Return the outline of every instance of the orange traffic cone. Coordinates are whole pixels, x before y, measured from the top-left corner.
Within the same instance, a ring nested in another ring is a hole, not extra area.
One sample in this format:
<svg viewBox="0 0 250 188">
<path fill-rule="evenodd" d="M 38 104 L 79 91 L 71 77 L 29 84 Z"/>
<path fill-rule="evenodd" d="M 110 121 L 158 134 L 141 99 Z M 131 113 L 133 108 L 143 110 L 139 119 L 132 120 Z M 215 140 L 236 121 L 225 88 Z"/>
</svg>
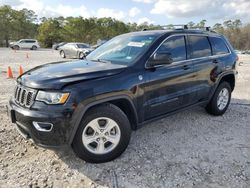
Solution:
<svg viewBox="0 0 250 188">
<path fill-rule="evenodd" d="M 29 56 L 27 52 L 26 54 L 26 58 L 29 58 Z"/>
<path fill-rule="evenodd" d="M 8 78 L 13 78 L 13 75 L 12 70 L 10 66 L 8 66 L 7 77 Z"/>
<path fill-rule="evenodd" d="M 19 75 L 20 77 L 23 73 L 23 69 L 21 65 L 19 67 Z"/>
</svg>

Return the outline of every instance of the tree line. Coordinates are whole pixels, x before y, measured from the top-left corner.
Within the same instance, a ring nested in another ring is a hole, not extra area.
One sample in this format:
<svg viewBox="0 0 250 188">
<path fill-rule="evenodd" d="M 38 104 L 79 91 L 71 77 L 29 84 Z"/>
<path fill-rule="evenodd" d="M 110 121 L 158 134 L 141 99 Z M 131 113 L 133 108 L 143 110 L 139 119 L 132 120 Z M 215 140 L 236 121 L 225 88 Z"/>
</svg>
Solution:
<svg viewBox="0 0 250 188">
<path fill-rule="evenodd" d="M 83 42 L 91 44 L 95 44 L 100 39 L 109 39 L 119 34 L 146 29 L 150 30 L 153 29 L 162 29 L 163 27 L 158 25 L 149 24 L 146 22 L 142 24 L 132 23 L 127 23 L 111 18 L 99 18 L 67 17 L 45 18 L 47 17 L 38 18 L 34 11 L 26 9 L 19 10 L 13 10 L 9 5 L 0 6 L 0 46 L 8 46 L 9 42 L 18 40 L 22 38 L 36 38 L 43 47 L 50 47 L 55 43 L 64 41 L 65 42 Z M 241 20 L 238 19 L 234 20 L 228 20 L 222 23 L 217 23 L 211 28 L 219 33 L 224 34 L 231 42 L 234 48 L 242 50 L 250 49 L 250 24 L 242 24 Z M 186 24 L 190 27 L 205 27 L 207 20 L 202 20 L 198 23 L 190 22 Z M 174 26 L 170 24 L 164 27 L 170 29 L 174 27 Z"/>
</svg>

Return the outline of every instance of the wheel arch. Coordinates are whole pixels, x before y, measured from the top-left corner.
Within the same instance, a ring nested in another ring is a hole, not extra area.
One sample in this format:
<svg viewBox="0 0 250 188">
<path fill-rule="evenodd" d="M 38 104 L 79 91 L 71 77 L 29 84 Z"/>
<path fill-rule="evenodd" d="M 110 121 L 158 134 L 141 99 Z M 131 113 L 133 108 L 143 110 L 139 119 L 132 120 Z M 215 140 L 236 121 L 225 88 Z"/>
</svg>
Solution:
<svg viewBox="0 0 250 188">
<path fill-rule="evenodd" d="M 221 77 L 221 78 L 218 85 L 224 81 L 229 83 L 233 92 L 234 88 L 235 88 L 235 75 L 233 73 L 229 74 L 231 73 L 227 74 Z"/>
<path fill-rule="evenodd" d="M 217 80 L 212 89 L 209 95 L 209 97 L 208 101 L 210 101 L 219 85 L 224 81 L 228 82 L 230 84 L 232 91 L 234 90 L 235 86 L 235 81 L 236 81 L 234 72 L 229 72 L 222 74 Z"/>
<path fill-rule="evenodd" d="M 81 104 L 77 105 L 79 106 L 76 113 L 75 120 L 73 124 L 73 130 L 70 136 L 69 143 L 70 144 L 71 144 L 75 136 L 77 130 L 81 123 L 82 119 L 86 113 L 88 111 L 92 108 L 106 103 L 110 103 L 116 106 L 122 110 L 126 115 L 127 116 L 131 126 L 132 131 L 137 129 L 138 121 L 138 117 L 135 106 L 134 105 L 131 98 L 125 95 L 120 95 L 122 96 L 116 96 L 98 100 L 96 101 L 91 102 L 87 104 Z"/>
</svg>

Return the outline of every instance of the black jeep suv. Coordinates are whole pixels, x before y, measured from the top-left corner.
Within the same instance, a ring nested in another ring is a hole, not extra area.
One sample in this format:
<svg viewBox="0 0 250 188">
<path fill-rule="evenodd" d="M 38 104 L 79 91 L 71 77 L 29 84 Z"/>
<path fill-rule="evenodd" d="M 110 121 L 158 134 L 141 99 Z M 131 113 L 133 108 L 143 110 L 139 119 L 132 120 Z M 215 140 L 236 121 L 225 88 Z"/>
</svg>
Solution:
<svg viewBox="0 0 250 188">
<path fill-rule="evenodd" d="M 98 163 L 113 160 L 124 152 L 129 143 L 131 130 L 135 130 L 146 122 L 172 114 L 180 110 L 202 104 L 211 115 L 223 115 L 227 109 L 235 86 L 236 65 L 238 58 L 229 42 L 223 36 L 211 31 L 184 29 L 174 29 L 172 30 L 161 30 L 136 32 L 120 35 L 107 42 L 88 55 L 85 60 L 70 62 L 62 62 L 52 63 L 37 67 L 27 72 L 18 78 L 14 95 L 10 100 L 8 106 L 10 117 L 22 135 L 33 140 L 38 145 L 48 147 L 55 147 L 70 146 L 78 156 L 86 161 Z"/>
</svg>

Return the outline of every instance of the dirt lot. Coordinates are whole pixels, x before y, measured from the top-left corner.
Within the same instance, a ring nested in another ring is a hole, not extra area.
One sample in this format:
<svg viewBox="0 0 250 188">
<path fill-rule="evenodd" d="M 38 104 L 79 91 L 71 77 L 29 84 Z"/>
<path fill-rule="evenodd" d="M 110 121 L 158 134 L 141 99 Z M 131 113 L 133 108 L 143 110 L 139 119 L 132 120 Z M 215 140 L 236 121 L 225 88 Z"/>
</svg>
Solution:
<svg viewBox="0 0 250 188">
<path fill-rule="evenodd" d="M 124 154 L 114 161 L 103 164 L 89 164 L 79 159 L 70 151 L 63 153 L 56 152 L 37 147 L 29 141 L 24 140 L 10 122 L 6 114 L 5 107 L 8 99 L 13 92 L 15 81 L 10 79 L 6 79 L 6 71 L 8 66 L 12 66 L 15 75 L 17 75 L 18 66 L 22 65 L 25 70 L 40 64 L 62 60 L 57 53 L 50 50 L 34 51 L 21 51 L 15 52 L 8 49 L 0 49 L 0 173 L 0 187 L 100 187 L 104 186 L 113 187 L 165 187 L 250 187 L 250 81 L 250 56 L 241 56 L 239 60 L 245 62 L 239 68 L 239 76 L 236 88 L 233 94 L 232 102 L 226 114 L 221 117 L 214 117 L 207 114 L 202 107 L 182 112 L 150 124 L 133 133 L 130 145 Z"/>
</svg>

